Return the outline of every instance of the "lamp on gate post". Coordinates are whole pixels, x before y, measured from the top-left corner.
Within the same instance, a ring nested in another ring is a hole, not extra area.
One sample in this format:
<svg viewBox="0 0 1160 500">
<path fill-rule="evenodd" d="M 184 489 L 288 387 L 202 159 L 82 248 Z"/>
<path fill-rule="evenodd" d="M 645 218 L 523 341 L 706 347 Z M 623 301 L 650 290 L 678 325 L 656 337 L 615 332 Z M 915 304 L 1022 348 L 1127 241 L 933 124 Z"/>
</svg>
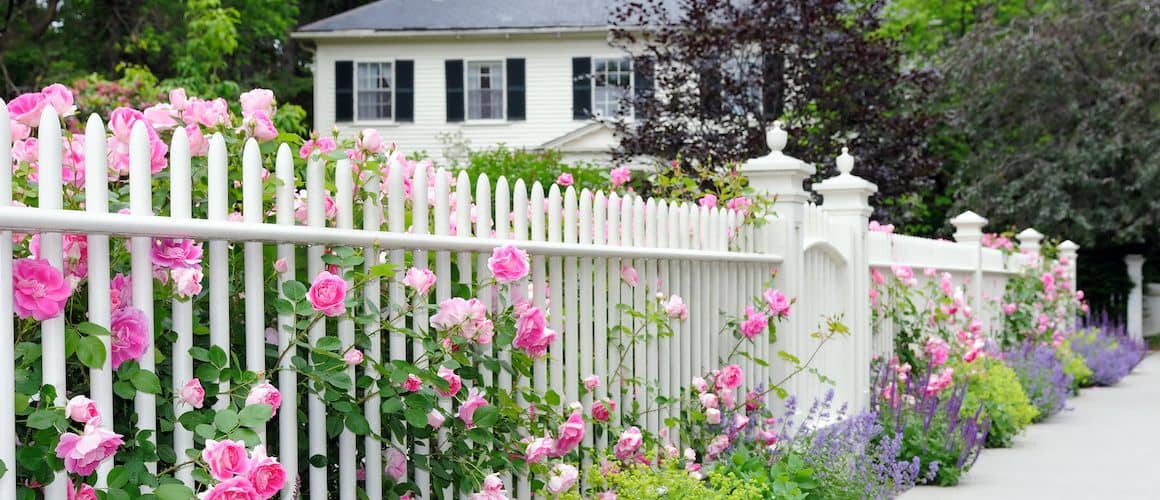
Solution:
<svg viewBox="0 0 1160 500">
<path fill-rule="evenodd" d="M 983 280 L 982 239 L 982 228 L 988 223 L 987 219 L 969 210 L 953 218 L 949 221 L 956 229 L 954 236 L 956 242 L 963 245 L 971 245 L 975 247 L 974 292 L 975 310 L 981 315 L 983 308 Z"/>
</svg>

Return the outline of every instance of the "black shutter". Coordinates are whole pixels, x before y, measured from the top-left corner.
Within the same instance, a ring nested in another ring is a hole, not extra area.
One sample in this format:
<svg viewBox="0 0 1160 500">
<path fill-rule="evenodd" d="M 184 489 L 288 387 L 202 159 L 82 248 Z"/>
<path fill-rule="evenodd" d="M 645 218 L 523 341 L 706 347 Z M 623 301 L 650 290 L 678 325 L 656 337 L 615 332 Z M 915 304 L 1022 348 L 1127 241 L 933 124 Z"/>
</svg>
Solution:
<svg viewBox="0 0 1160 500">
<path fill-rule="evenodd" d="M 394 120 L 397 122 L 414 122 L 414 60 L 397 60 L 395 63 L 395 93 L 396 91 L 395 104 L 396 107 Z"/>
<path fill-rule="evenodd" d="M 633 80 L 635 97 L 636 101 L 640 102 L 652 97 L 654 89 L 655 61 L 652 57 L 638 57 L 633 60 L 634 82 Z"/>
<path fill-rule="evenodd" d="M 354 106 L 353 83 L 354 73 L 352 61 L 335 61 L 335 122 L 351 122 L 354 118 Z"/>
<path fill-rule="evenodd" d="M 577 120 L 587 120 L 591 115 L 592 92 L 591 71 L 591 58 L 583 57 L 577 57 L 572 59 L 573 89 L 573 118 Z"/>
<path fill-rule="evenodd" d="M 699 74 L 699 93 L 701 109 L 702 114 L 708 118 L 712 118 L 721 117 L 723 108 L 722 81 L 722 76 L 719 68 L 712 65 L 715 63 L 706 63 Z"/>
<path fill-rule="evenodd" d="M 523 58 L 510 58 L 506 60 L 507 94 L 506 93 L 507 104 L 507 120 L 526 120 L 525 61 Z"/>
<path fill-rule="evenodd" d="M 446 91 L 446 118 L 447 122 L 460 122 L 464 121 L 465 112 L 464 108 L 465 104 L 464 91 L 464 64 L 463 60 L 445 60 L 445 67 Z"/>
<path fill-rule="evenodd" d="M 766 122 L 771 122 L 777 119 L 781 114 L 784 101 L 783 70 L 783 57 L 779 55 L 766 54 L 762 60 L 762 116 Z"/>
</svg>

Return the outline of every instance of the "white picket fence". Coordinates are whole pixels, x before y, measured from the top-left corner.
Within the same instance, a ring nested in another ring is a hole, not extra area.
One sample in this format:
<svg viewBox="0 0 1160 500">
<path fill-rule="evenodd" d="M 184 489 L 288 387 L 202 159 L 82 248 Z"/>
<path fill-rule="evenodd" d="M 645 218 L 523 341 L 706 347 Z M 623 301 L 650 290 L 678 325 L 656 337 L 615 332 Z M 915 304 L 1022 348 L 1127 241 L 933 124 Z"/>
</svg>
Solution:
<svg viewBox="0 0 1160 500">
<path fill-rule="evenodd" d="M 859 405 L 867 403 L 870 356 L 889 352 L 890 338 L 870 335 L 869 268 L 900 264 L 941 269 L 988 284 L 983 294 L 998 295 L 1020 262 L 979 247 L 979 221 L 961 226 L 959 243 L 867 233 L 868 197 L 877 188 L 852 174 L 853 158 L 845 154 L 838 159 L 842 174 L 813 186 L 826 203 L 815 206 L 801 186 L 814 168 L 782 153 L 786 134 L 778 128 L 769 132 L 773 153 L 744 165 L 752 187 L 777 195 L 776 216 L 761 228 L 740 227 L 739 214 L 715 208 L 526 183 L 439 174 L 429 201 L 427 171 L 415 169 L 409 228 L 401 169 L 392 169 L 382 202 L 377 179 L 366 182 L 358 193 L 349 161 L 326 164 L 316 158 L 308 162 L 305 179 L 296 178 L 290 147 L 281 144 L 273 165 L 264 165 L 256 143 L 249 141 L 240 159 L 228 157 L 222 136 L 211 137 L 206 177 L 192 173 L 188 141 L 180 127 L 174 134 L 169 155 L 169 186 L 161 186 L 151 177 L 147 133 L 139 123 L 131 139 L 128 214 L 110 213 L 104 125 L 95 115 L 88 122 L 84 211 L 62 210 L 60 122 L 48 109 L 39 129 L 38 207 L 13 207 L 11 169 L 0 171 L 0 395 L 14 393 L 12 286 L 13 233 L 41 233 L 42 255 L 60 267 L 62 233 L 88 234 L 88 321 L 109 326 L 110 247 L 126 239 L 132 246 L 133 304 L 153 319 L 153 280 L 150 250 L 154 237 L 185 238 L 208 242 L 206 291 L 197 301 L 174 301 L 172 323 L 177 343 L 157 346 L 173 365 L 172 387 L 179 390 L 196 372 L 189 348 L 203 341 L 194 337 L 194 318 L 208 318 L 209 344 L 237 354 L 249 371 L 267 369 L 265 328 L 278 325 L 278 351 L 292 347 L 286 328 L 296 320 L 264 303 L 264 280 L 274 263 L 264 261 L 263 246 L 272 244 L 289 266 L 277 279 L 307 281 L 323 269 L 322 252 L 335 245 L 362 248 L 369 268 L 384 249 L 387 262 L 432 268 L 438 277 L 435 300 L 450 298 L 453 262 L 461 282 L 487 277 L 486 253 L 513 240 L 532 255 L 532 274 L 515 289 L 529 286 L 534 304 L 549 311 L 550 327 L 562 333 L 530 382 L 538 391 L 554 390 L 568 402 L 611 397 L 623 412 L 637 396 L 643 406 L 651 399 L 604 385 L 582 399 L 578 389 L 582 378 L 597 373 L 603 381 L 621 361 L 607 332 L 628 319 L 614 307 L 622 302 L 641 309 L 657 293 L 681 295 L 690 306 L 689 320 L 673 322 L 674 336 L 630 348 L 626 363 L 633 376 L 657 385 L 660 395 L 676 395 L 693 377 L 717 368 L 731 337 L 720 332 L 726 315 L 739 316 L 751 297 L 761 293 L 776 267 L 774 286 L 799 300 L 774 345 L 759 341 L 755 355 L 772 362 L 768 367 L 745 361 L 746 391 L 782 377 L 788 370 L 775 351 L 808 354 L 818 342 L 809 336 L 827 316 L 839 315 L 853 334 L 824 348 L 813 365 L 835 380 L 840 399 Z M 354 434 L 344 430 L 338 441 L 339 456 L 327 456 L 328 467 L 310 467 L 305 458 L 328 453 L 324 406 L 317 396 L 298 394 L 298 379 L 286 355 L 276 381 L 284 396 L 277 427 L 288 431 L 266 439 L 288 471 L 297 471 L 311 498 L 328 498 L 328 483 L 338 483 L 337 499 L 355 499 L 360 464 L 367 472 L 362 486 L 370 498 L 380 498 L 383 487 L 382 445 L 369 438 L 361 457 Z M 88 388 L 66 378 L 64 317 L 42 322 L 44 383 L 56 386 L 61 404 L 68 395 L 86 391 L 109 416 L 114 403 L 110 365 L 91 370 Z M 11 397 L 0 398 L 0 458 L 10 469 L 0 480 L 0 498 L 15 497 L 15 411 Z M 414 359 L 422 354 L 422 343 L 367 327 L 373 359 Z M 172 405 L 176 416 L 187 408 L 140 393 L 135 398 L 137 429 L 157 429 L 157 405 Z M 385 288 L 375 281 L 364 292 L 370 302 L 399 304 L 407 300 L 401 285 L 392 279 Z M 182 457 L 194 444 L 194 434 L 177 424 L 171 435 L 160 435 Z M 230 290 L 229 254 L 239 247 L 244 255 L 243 290 Z M 327 178 L 334 178 L 338 215 L 334 227 L 327 227 L 323 194 Z M 791 391 L 806 399 L 825 390 L 817 380 L 803 375 L 790 382 Z M 0 105 L 0 162 L 11 162 L 11 138 L 4 106 Z M 228 185 L 242 185 L 242 221 L 229 221 Z M 278 185 L 272 206 L 263 202 L 262 168 L 272 166 Z M 308 224 L 295 222 L 293 195 L 303 185 L 308 195 Z M 383 426 L 378 397 L 366 400 L 366 417 L 376 434 Z M 649 412 L 640 426 L 657 432 L 673 411 Z M 345 346 L 353 344 L 355 323 L 339 318 L 335 330 Z M 413 467 L 409 475 L 427 499 L 430 481 L 426 472 Z M 625 264 L 640 272 L 640 286 L 630 287 L 619 277 Z M 306 275 L 295 274 L 296 249 L 306 246 Z M 519 498 L 529 498 L 528 482 L 506 476 Z M 168 190 L 169 214 L 153 213 L 156 200 Z M 306 426 L 308 452 L 299 457 L 297 428 Z M 327 333 L 327 320 L 317 322 L 309 334 L 313 342 Z M 208 219 L 192 219 L 193 202 L 208 205 Z M 426 331 L 429 318 L 421 308 L 414 315 L 415 329 Z M 490 374 L 501 388 L 513 386 L 510 373 Z M 63 498 L 63 480 L 48 486 L 48 498 Z M 244 317 L 245 335 L 230 335 L 238 317 Z M 230 311 L 231 296 L 243 295 L 243 310 Z M 156 362 L 151 348 L 140 366 L 151 370 Z M 352 221 L 354 205 L 363 204 L 364 221 Z M 209 198 L 193 201 L 191 193 L 204 186 Z M 283 498 L 292 498 L 295 481 L 290 480 Z M 303 409 L 308 419 L 300 423 L 296 409 Z M 594 444 L 591 429 L 584 444 Z"/>
</svg>

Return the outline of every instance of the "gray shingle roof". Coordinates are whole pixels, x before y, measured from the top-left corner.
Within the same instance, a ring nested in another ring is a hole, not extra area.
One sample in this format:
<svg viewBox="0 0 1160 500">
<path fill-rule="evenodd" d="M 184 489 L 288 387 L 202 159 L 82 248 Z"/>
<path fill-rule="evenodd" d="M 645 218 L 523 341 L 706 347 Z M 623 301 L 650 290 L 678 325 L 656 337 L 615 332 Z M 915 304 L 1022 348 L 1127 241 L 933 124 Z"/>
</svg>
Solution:
<svg viewBox="0 0 1160 500">
<path fill-rule="evenodd" d="M 320 32 L 354 30 L 397 31 L 497 29 L 605 27 L 610 25 L 609 16 L 613 0 L 381 0 L 302 26 L 298 32 Z"/>
</svg>

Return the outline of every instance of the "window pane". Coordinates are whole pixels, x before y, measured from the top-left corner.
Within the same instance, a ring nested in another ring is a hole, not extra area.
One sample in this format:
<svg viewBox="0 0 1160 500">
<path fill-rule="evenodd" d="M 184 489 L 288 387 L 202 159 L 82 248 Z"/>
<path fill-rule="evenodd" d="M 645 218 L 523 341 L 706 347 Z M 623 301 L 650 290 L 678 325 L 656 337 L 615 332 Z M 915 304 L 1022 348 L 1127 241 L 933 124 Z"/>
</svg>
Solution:
<svg viewBox="0 0 1160 500">
<path fill-rule="evenodd" d="M 393 118 L 392 101 L 392 84 L 393 72 L 391 63 L 369 62 L 371 63 L 357 63 L 357 86 L 356 90 L 357 112 L 356 118 L 362 120 L 389 120 Z"/>
<path fill-rule="evenodd" d="M 467 69 L 468 88 L 467 93 L 467 103 L 468 119 L 503 119 L 504 113 L 503 62 L 469 62 Z"/>
<path fill-rule="evenodd" d="M 594 60 L 593 97 L 593 113 L 602 116 L 614 116 L 622 113 L 621 108 L 627 103 L 622 101 L 631 93 L 631 82 L 632 74 L 630 58 L 610 58 L 602 59 L 598 58 Z"/>
</svg>

